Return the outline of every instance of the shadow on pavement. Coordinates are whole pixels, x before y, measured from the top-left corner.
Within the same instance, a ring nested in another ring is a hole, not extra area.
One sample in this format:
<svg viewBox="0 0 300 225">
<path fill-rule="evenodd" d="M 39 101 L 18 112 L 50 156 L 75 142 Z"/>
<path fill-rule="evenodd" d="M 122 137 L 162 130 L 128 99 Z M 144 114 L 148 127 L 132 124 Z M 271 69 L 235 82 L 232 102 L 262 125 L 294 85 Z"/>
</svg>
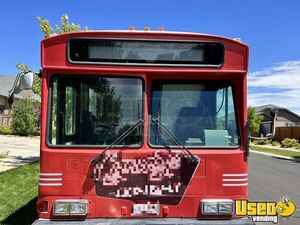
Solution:
<svg viewBox="0 0 300 225">
<path fill-rule="evenodd" d="M 39 157 L 37 156 L 30 156 L 26 157 L 18 156 L 12 156 L 14 157 L 10 157 L 16 160 L 17 162 L 15 163 L 31 163 L 39 160 Z"/>
<path fill-rule="evenodd" d="M 18 156 L 11 156 L 8 158 L 2 159 L 1 162 L 3 165 L 12 166 L 17 166 L 22 165 L 26 163 L 30 163 L 35 162 L 39 160 L 39 157 L 37 156 L 30 156 L 26 157 Z"/>
<path fill-rule="evenodd" d="M 296 163 L 300 163 L 300 157 L 299 156 L 293 157 L 293 159 L 288 158 L 284 158 L 280 156 L 277 156 L 273 155 L 270 157 L 277 159 L 286 161 L 290 161 Z"/>
<path fill-rule="evenodd" d="M 295 159 L 293 160 L 292 161 L 296 163 L 300 163 L 300 157 L 298 156 L 293 158 Z"/>
<path fill-rule="evenodd" d="M 25 205 L 6 218 L 2 221 L 0 221 L 0 224 L 5 225 L 30 225 L 36 220 L 37 216 L 35 206 L 37 201 L 37 197 L 31 200 Z"/>
</svg>

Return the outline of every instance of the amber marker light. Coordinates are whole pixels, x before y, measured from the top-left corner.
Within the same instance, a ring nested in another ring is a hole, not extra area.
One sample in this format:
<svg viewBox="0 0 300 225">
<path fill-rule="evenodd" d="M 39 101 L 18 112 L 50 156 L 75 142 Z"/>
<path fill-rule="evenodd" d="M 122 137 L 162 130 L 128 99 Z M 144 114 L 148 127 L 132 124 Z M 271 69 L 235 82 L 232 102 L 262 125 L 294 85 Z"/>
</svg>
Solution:
<svg viewBox="0 0 300 225">
<path fill-rule="evenodd" d="M 134 31 L 135 29 L 135 27 L 134 26 L 130 26 L 129 29 L 130 31 Z"/>
</svg>

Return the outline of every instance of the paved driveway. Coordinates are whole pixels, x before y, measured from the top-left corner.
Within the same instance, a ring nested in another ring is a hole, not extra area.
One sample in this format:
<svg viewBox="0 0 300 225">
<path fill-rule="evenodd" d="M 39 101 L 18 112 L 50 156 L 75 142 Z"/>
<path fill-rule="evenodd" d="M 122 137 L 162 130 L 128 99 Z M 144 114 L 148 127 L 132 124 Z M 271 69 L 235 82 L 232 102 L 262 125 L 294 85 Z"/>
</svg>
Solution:
<svg viewBox="0 0 300 225">
<path fill-rule="evenodd" d="M 296 205 L 298 209 L 289 219 L 279 219 L 278 225 L 300 225 L 300 193 L 299 195 L 300 187 L 300 162 L 296 162 L 288 160 L 280 159 L 255 153 L 251 153 L 249 160 L 249 201 L 279 201 L 281 197 L 286 196 L 290 197 L 291 199 Z M 272 225 L 272 222 L 266 223 L 261 222 L 256 225 Z"/>
<path fill-rule="evenodd" d="M 39 138 L 35 137 L 22 137 L 12 136 L 0 135 L 0 153 L 3 153 L 8 152 L 8 157 L 0 159 L 0 172 L 13 168 L 17 167 L 26 163 L 37 161 L 39 158 Z"/>
</svg>

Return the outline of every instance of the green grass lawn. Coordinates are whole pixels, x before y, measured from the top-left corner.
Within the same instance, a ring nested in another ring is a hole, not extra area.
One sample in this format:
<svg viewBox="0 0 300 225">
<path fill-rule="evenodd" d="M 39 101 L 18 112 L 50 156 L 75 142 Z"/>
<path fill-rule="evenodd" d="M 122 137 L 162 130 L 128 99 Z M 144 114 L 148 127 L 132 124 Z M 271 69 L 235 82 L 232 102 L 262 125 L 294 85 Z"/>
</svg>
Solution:
<svg viewBox="0 0 300 225">
<path fill-rule="evenodd" d="M 39 170 L 39 166 L 38 161 L 34 163 L 28 164 L 23 166 L 0 173 L 0 224 L 4 225 L 24 225 L 31 224 L 36 218 L 35 204 L 37 200 L 38 174 Z"/>
<path fill-rule="evenodd" d="M 300 158 L 300 152 L 290 151 L 287 149 L 282 149 L 282 150 L 280 149 L 270 148 L 258 146 L 251 146 L 250 149 L 253 150 L 263 152 L 279 155 L 291 157 L 296 158 Z"/>
</svg>

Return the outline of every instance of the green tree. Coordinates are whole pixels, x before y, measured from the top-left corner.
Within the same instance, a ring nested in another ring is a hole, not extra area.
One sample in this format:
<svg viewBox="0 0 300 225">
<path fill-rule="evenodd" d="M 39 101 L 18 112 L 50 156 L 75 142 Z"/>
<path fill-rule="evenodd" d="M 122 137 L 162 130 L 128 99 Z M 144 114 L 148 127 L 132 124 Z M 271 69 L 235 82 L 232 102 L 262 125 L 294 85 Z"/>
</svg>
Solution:
<svg viewBox="0 0 300 225">
<path fill-rule="evenodd" d="M 28 98 L 22 99 L 18 105 L 17 105 L 12 114 L 12 121 L 11 128 L 13 133 L 17 135 L 25 136 L 34 135 L 37 133 L 39 120 L 38 105 L 39 103 L 27 97 Z"/>
<path fill-rule="evenodd" d="M 79 24 L 70 23 L 69 18 L 67 14 L 63 14 L 63 15 L 60 20 L 61 21 L 61 25 L 54 24 L 54 30 L 53 27 L 52 27 L 47 19 L 41 17 L 37 17 L 37 18 L 39 22 L 40 29 L 42 32 L 45 38 L 47 38 L 51 36 L 51 35 L 67 33 L 71 32 L 86 31 L 88 30 L 88 27 L 84 27 L 82 30 L 81 27 Z"/>
<path fill-rule="evenodd" d="M 22 100 L 18 106 L 14 110 L 12 117 L 13 118 L 12 125 L 12 130 L 14 134 L 26 136 L 29 135 L 34 135 L 38 131 L 39 115 L 39 107 L 37 102 L 28 98 Z M 51 37 L 53 35 L 57 34 L 61 34 L 71 32 L 86 31 L 89 29 L 86 27 L 82 28 L 79 24 L 70 23 L 68 15 L 64 14 L 60 19 L 61 25 L 56 24 L 52 27 L 47 19 L 40 17 L 36 17 L 39 23 L 39 27 L 43 34 L 45 38 Z M 41 88 L 42 84 L 41 79 L 37 76 L 35 76 L 32 89 L 35 94 L 41 95 Z M 26 71 L 30 70 L 29 66 L 21 63 L 17 63 L 16 66 L 20 71 Z"/>
<path fill-rule="evenodd" d="M 247 118 L 249 126 L 249 130 L 250 132 L 254 132 L 258 133 L 259 131 L 260 124 L 263 119 L 263 116 L 261 115 L 256 115 L 256 111 L 254 107 L 249 106 L 247 110 Z"/>
<path fill-rule="evenodd" d="M 30 68 L 26 65 L 21 63 L 17 63 L 16 66 L 20 71 L 28 71 L 29 69 Z"/>
<path fill-rule="evenodd" d="M 50 37 L 53 33 L 54 32 L 53 29 L 50 24 L 48 20 L 44 18 L 38 17 L 37 18 L 39 22 L 39 25 L 40 29 L 42 32 L 45 38 L 46 38 Z"/>
<path fill-rule="evenodd" d="M 61 21 L 61 25 L 55 24 L 54 26 L 54 30 L 47 19 L 41 17 L 37 17 L 38 23 L 39 21 L 39 27 L 43 34 L 45 38 L 47 38 L 51 36 L 51 35 L 60 34 L 71 32 L 86 31 L 88 30 L 88 27 L 84 27 L 82 30 L 79 24 L 70 23 L 69 18 L 67 14 L 63 14 L 63 15 L 60 20 Z M 42 85 L 41 80 L 39 77 L 35 76 L 33 86 L 33 92 L 38 95 L 41 95 L 41 87 Z M 28 66 L 24 64 L 20 63 L 17 63 L 16 66 L 20 71 L 26 71 L 30 70 Z"/>
<path fill-rule="evenodd" d="M 34 93 L 40 96 L 41 96 L 42 82 L 41 78 L 40 78 L 37 76 L 35 76 L 34 79 L 32 90 Z"/>
</svg>

